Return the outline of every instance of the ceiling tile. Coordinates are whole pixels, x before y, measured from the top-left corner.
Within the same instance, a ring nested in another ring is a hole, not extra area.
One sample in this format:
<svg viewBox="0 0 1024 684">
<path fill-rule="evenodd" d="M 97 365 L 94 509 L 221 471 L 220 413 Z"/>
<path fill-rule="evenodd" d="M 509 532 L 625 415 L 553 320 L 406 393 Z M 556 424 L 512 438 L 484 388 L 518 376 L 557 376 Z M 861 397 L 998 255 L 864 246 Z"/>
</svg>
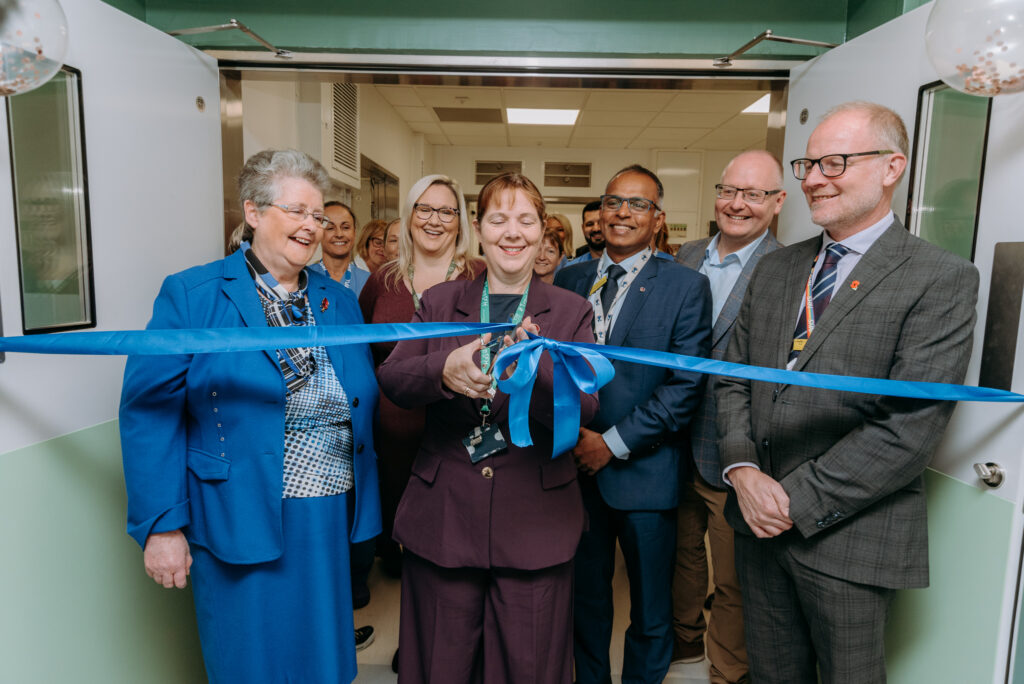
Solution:
<svg viewBox="0 0 1024 684">
<path fill-rule="evenodd" d="M 569 135 L 559 138 L 540 137 L 516 135 L 509 135 L 509 145 L 515 147 L 533 147 L 562 148 L 567 147 L 569 142 Z"/>
<path fill-rule="evenodd" d="M 417 86 L 416 91 L 422 101 L 427 105 L 433 107 L 502 108 L 501 89 L 496 87 L 484 88 L 468 87 Z"/>
<path fill-rule="evenodd" d="M 522 108 L 577 109 L 581 108 L 587 95 L 586 90 L 533 89 L 527 88 L 504 88 L 502 90 L 505 107 Z"/>
<path fill-rule="evenodd" d="M 718 112 L 670 112 L 666 111 L 656 115 L 649 124 L 656 127 L 673 127 L 692 128 L 717 127 L 729 119 L 734 113 Z"/>
<path fill-rule="evenodd" d="M 444 146 L 451 145 L 447 138 L 443 135 L 426 135 L 426 141 L 433 145 L 437 145 Z"/>
<path fill-rule="evenodd" d="M 626 145 L 630 142 L 631 138 L 588 137 L 574 136 L 571 141 L 569 147 L 578 149 L 580 148 L 603 149 L 625 149 Z"/>
<path fill-rule="evenodd" d="M 443 131 L 448 135 L 482 135 L 499 136 L 504 137 L 506 134 L 506 125 L 494 123 L 444 123 L 440 124 Z"/>
<path fill-rule="evenodd" d="M 608 90 L 592 90 L 585 106 L 585 110 L 620 111 L 638 111 L 657 112 L 662 110 L 673 98 L 673 92 L 656 92 L 621 89 L 616 90 L 610 89 Z"/>
<path fill-rule="evenodd" d="M 650 144 L 646 145 L 652 147 L 664 147 L 667 140 L 672 147 L 684 147 L 712 132 L 711 128 L 671 128 L 647 127 L 633 142 L 630 148 L 635 148 L 638 143 L 642 146 L 650 141 L 658 141 L 658 145 Z"/>
<path fill-rule="evenodd" d="M 731 130 L 755 130 L 763 132 L 767 130 L 768 114 L 744 114 L 740 113 L 731 118 L 722 125 L 721 128 Z"/>
<path fill-rule="evenodd" d="M 630 138 L 634 137 L 640 133 L 643 128 L 639 126 L 625 127 L 601 126 L 588 126 L 576 125 L 574 135 L 583 137 L 596 138 L 606 137 L 625 138 Z"/>
<path fill-rule="evenodd" d="M 628 111 L 608 111 L 583 109 L 578 120 L 578 125 L 593 126 L 647 126 L 655 115 L 653 112 Z"/>
<path fill-rule="evenodd" d="M 414 107 L 422 106 L 423 105 L 412 86 L 399 86 L 379 85 L 375 87 L 381 95 L 393 106 Z"/>
<path fill-rule="evenodd" d="M 409 125 L 412 130 L 417 132 L 429 135 L 439 135 L 443 136 L 443 132 L 441 128 L 437 123 L 431 122 L 420 122 L 416 121 L 414 122 L 409 122 Z"/>
<path fill-rule="evenodd" d="M 711 112 L 738 113 L 764 95 L 767 91 L 745 91 L 743 92 L 686 92 L 675 95 L 671 102 L 665 107 L 665 111 L 676 112 Z"/>
<path fill-rule="evenodd" d="M 534 137 L 568 138 L 574 130 L 574 126 L 535 125 L 520 124 L 508 124 L 509 136 Z"/>
<path fill-rule="evenodd" d="M 499 136 L 477 135 L 447 135 L 452 145 L 482 147 L 507 147 L 507 138 L 503 135 Z"/>
<path fill-rule="evenodd" d="M 764 138 L 764 133 L 756 131 L 728 131 L 719 129 L 712 132 L 696 141 L 687 147 L 694 149 L 742 150 L 753 145 Z"/>
<path fill-rule="evenodd" d="M 392 106 L 402 117 L 405 121 L 410 123 L 415 122 L 434 122 L 436 120 L 431 110 L 425 107 L 396 106 Z"/>
</svg>

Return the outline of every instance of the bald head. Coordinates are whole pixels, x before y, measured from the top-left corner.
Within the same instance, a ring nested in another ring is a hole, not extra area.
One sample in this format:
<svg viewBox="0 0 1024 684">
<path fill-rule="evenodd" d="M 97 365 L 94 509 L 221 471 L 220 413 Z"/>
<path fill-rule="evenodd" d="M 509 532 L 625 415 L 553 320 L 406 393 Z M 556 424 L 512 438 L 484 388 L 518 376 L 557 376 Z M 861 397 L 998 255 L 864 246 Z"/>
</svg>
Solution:
<svg viewBox="0 0 1024 684">
<path fill-rule="evenodd" d="M 722 174 L 722 182 L 725 183 L 725 179 L 733 165 L 754 167 L 760 170 L 765 178 L 771 178 L 771 185 L 761 189 L 781 189 L 783 182 L 783 168 L 779 160 L 765 150 L 750 150 L 741 153 L 732 159 L 726 166 Z"/>
<path fill-rule="evenodd" d="M 775 216 L 781 211 L 786 195 L 782 188 L 782 169 L 778 160 L 764 150 L 753 150 L 739 154 L 728 163 L 722 175 L 721 186 L 715 205 L 715 217 L 719 230 L 718 251 L 721 258 L 740 249 L 763 236 Z M 752 192 L 757 200 L 759 194 L 756 190 L 765 193 L 760 202 L 752 201 L 749 197 Z"/>
</svg>

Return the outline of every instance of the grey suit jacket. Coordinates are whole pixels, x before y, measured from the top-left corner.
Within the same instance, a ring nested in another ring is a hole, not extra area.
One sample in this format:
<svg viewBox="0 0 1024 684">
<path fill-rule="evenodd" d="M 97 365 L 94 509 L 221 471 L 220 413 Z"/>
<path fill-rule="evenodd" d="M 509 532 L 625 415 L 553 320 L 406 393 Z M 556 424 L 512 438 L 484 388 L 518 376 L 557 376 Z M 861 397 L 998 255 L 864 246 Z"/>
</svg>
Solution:
<svg viewBox="0 0 1024 684">
<path fill-rule="evenodd" d="M 779 539 L 801 564 L 829 575 L 869 585 L 893 588 L 928 586 L 927 525 L 922 475 L 940 440 L 955 403 L 905 399 L 719 377 L 716 389 L 722 466 L 749 461 L 780 482 L 790 498 L 790 514 L 795 526 Z M 909 234 L 897 220 L 881 235 L 839 287 L 797 361 L 793 370 L 856 376 L 953 383 L 962 383 L 970 357 L 979 275 L 974 265 Z M 767 254 L 756 268 L 735 323 L 725 360 L 784 369 L 808 273 L 822 242 L 820 236 Z M 726 516 L 739 533 L 750 534 L 731 491 Z"/>
<path fill-rule="evenodd" d="M 694 462 L 702 478 L 713 487 L 722 489 L 727 488 L 721 476 L 722 467 L 719 458 L 718 449 L 714 384 L 715 376 L 708 376 L 703 402 L 690 423 L 690 438 Z M 744 266 L 726 301 L 713 325 L 711 359 L 723 360 L 733 325 L 755 266 L 765 254 L 774 251 L 782 246 L 769 230 Z M 708 245 L 712 238 L 705 238 L 682 244 L 674 257 L 677 262 L 694 270 L 699 270 Z"/>
</svg>

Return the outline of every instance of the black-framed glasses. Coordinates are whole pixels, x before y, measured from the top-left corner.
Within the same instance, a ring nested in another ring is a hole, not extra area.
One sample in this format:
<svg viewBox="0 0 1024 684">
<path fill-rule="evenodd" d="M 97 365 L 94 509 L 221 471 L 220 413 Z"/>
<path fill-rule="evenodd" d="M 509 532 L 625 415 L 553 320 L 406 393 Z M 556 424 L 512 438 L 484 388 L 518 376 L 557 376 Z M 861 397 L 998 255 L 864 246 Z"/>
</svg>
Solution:
<svg viewBox="0 0 1024 684">
<path fill-rule="evenodd" d="M 647 213 L 652 207 L 660 211 L 662 209 L 654 202 L 645 198 L 636 197 L 626 198 L 614 195 L 605 194 L 600 197 L 602 209 L 609 211 L 617 211 L 622 207 L 623 203 L 627 204 L 631 212 L 640 213 Z"/>
<path fill-rule="evenodd" d="M 817 159 L 804 158 L 792 160 L 790 163 L 795 177 L 799 180 L 805 180 L 816 163 L 820 171 L 824 177 L 831 178 L 837 177 L 843 174 L 847 167 L 847 160 L 853 157 L 892 154 L 893 150 L 884 149 L 857 153 L 834 154 L 826 155 Z"/>
<path fill-rule="evenodd" d="M 721 184 L 714 185 L 717 198 L 732 201 L 739 194 L 747 203 L 754 204 L 762 204 L 768 196 L 774 195 L 780 193 L 782 189 L 770 190 L 765 190 L 753 188 L 740 188 L 733 186 Z"/>
<path fill-rule="evenodd" d="M 419 203 L 415 203 L 413 208 L 416 217 L 422 221 L 428 221 L 435 212 L 442 223 L 448 224 L 455 220 L 460 213 L 458 209 L 447 207 L 436 208 L 426 204 Z"/>
<path fill-rule="evenodd" d="M 315 224 L 320 228 L 325 228 L 332 223 L 322 212 L 312 211 L 301 205 L 286 205 L 273 203 L 269 206 L 275 207 L 283 211 L 294 220 L 299 223 L 303 222 L 307 216 L 313 218 Z"/>
</svg>

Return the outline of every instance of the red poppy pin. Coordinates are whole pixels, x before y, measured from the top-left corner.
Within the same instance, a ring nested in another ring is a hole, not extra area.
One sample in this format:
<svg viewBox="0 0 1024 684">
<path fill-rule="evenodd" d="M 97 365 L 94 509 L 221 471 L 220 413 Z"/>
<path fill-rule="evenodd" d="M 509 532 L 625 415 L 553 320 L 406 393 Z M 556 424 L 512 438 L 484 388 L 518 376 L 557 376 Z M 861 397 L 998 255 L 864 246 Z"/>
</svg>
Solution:
<svg viewBox="0 0 1024 684">
<path fill-rule="evenodd" d="M 852 290 L 856 291 L 859 287 L 860 283 L 858 280 L 855 280 L 851 282 L 850 286 Z"/>
<path fill-rule="evenodd" d="M 321 312 L 326 312 L 329 307 L 329 302 L 328 298 L 325 297 L 322 301 L 320 307 Z"/>
</svg>

